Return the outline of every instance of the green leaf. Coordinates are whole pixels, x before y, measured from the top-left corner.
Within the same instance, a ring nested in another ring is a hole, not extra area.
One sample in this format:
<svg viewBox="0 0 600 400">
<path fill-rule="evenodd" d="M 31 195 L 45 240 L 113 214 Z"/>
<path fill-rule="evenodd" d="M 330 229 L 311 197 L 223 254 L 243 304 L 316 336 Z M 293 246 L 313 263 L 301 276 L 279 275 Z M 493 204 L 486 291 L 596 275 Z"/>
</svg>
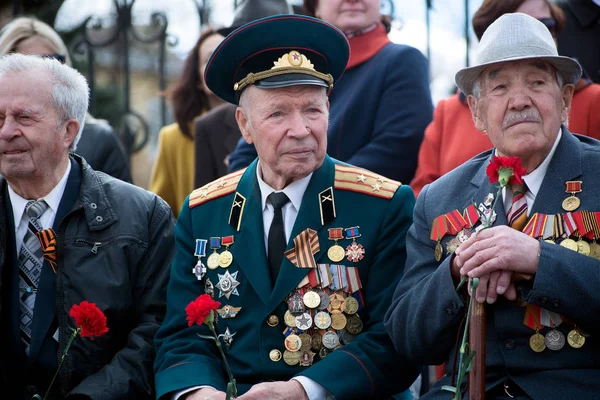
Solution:
<svg viewBox="0 0 600 400">
<path fill-rule="evenodd" d="M 446 385 L 445 385 L 441 387 L 442 390 L 451 391 L 449 392 L 455 393 L 457 392 L 457 388 L 452 386 Z"/>
</svg>

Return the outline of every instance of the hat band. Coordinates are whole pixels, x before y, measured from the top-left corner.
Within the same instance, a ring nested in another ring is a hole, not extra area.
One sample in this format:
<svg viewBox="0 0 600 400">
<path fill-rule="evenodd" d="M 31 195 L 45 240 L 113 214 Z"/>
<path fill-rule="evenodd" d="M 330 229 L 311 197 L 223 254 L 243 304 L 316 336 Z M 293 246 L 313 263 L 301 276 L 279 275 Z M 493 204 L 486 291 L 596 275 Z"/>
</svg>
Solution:
<svg viewBox="0 0 600 400">
<path fill-rule="evenodd" d="M 325 74 L 302 67 L 281 67 L 256 73 L 250 73 L 244 78 L 234 84 L 234 91 L 240 91 L 248 86 L 253 84 L 260 80 L 281 75 L 295 73 L 313 76 L 322 80 L 328 85 L 330 89 L 333 88 L 333 76 L 330 74 Z"/>
</svg>

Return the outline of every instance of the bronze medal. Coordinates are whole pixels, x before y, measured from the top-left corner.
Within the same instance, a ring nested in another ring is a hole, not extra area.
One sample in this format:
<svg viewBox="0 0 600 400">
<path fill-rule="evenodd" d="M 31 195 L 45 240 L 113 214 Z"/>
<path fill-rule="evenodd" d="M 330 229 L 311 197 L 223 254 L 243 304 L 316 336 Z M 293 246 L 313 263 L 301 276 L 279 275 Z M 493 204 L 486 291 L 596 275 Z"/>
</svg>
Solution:
<svg viewBox="0 0 600 400">
<path fill-rule="evenodd" d="M 577 252 L 578 251 L 578 247 L 576 242 L 573 240 L 569 238 L 567 238 L 562 241 L 561 240 L 560 246 L 564 247 Z"/>
<path fill-rule="evenodd" d="M 434 252 L 435 258 L 438 263 L 441 259 L 443 254 L 443 251 L 441 243 L 438 241 L 436 244 Z"/>
<path fill-rule="evenodd" d="M 327 309 L 331 314 L 339 314 L 345 311 L 345 300 L 343 296 L 337 293 L 333 293 L 335 294 L 330 295 L 330 303 Z"/>
<path fill-rule="evenodd" d="M 284 362 L 288 365 L 292 366 L 296 365 L 300 362 L 301 354 L 301 353 L 297 351 L 293 352 L 286 350 L 283 355 Z"/>
<path fill-rule="evenodd" d="M 568 334 L 567 339 L 570 346 L 577 349 L 581 348 L 585 343 L 585 337 L 581 335 L 579 331 L 576 329 L 572 329 Z"/>
<path fill-rule="evenodd" d="M 339 245 L 335 244 L 337 245 L 334 245 L 329 248 L 327 253 L 329 258 L 332 262 L 336 262 L 336 263 L 341 261 L 344 259 L 345 253 L 344 248 Z"/>
<path fill-rule="evenodd" d="M 580 200 L 576 196 L 572 195 L 563 200 L 562 204 L 562 208 L 566 211 L 571 212 L 577 209 L 580 205 Z"/>
<path fill-rule="evenodd" d="M 596 259 L 600 260 L 600 244 L 599 244 L 594 241 L 590 245 L 590 256 Z"/>
<path fill-rule="evenodd" d="M 340 330 L 344 329 L 347 323 L 347 319 L 344 314 L 333 314 L 331 317 L 331 327 L 336 330 Z"/>
<path fill-rule="evenodd" d="M 306 306 L 307 307 L 312 309 L 317 308 L 320 302 L 320 297 L 318 293 L 312 290 L 307 292 L 303 295 L 303 302 Z"/>
<path fill-rule="evenodd" d="M 553 329 L 545 335 L 545 343 L 547 348 L 551 350 L 556 351 L 561 350 L 564 346 L 565 342 L 565 338 L 563 333 L 557 329 Z"/>
<path fill-rule="evenodd" d="M 323 347 L 322 344 L 322 336 L 318 333 L 314 333 L 311 337 L 311 349 L 314 351 L 318 351 Z"/>
<path fill-rule="evenodd" d="M 531 349 L 536 352 L 539 353 L 545 350 L 546 346 L 544 336 L 542 335 L 538 332 L 535 333 L 535 334 L 530 337 L 529 344 Z"/>
<path fill-rule="evenodd" d="M 363 325 L 362 321 L 358 315 L 356 314 L 349 316 L 347 319 L 346 326 L 346 330 L 350 333 L 354 335 L 356 335 L 360 333 L 363 329 Z"/>
<path fill-rule="evenodd" d="M 590 245 L 582 239 L 580 238 L 576 243 L 577 247 L 577 251 L 581 254 L 586 255 L 584 256 L 589 256 L 591 251 Z"/>
<path fill-rule="evenodd" d="M 349 315 L 354 314 L 358 311 L 359 305 L 358 301 L 353 297 L 352 296 L 348 296 L 345 300 L 345 310 L 344 312 Z"/>
<path fill-rule="evenodd" d="M 302 353 L 306 352 L 306 351 L 310 350 L 311 346 L 311 339 L 312 339 L 310 335 L 306 333 L 301 333 L 299 336 L 302 344 L 299 351 Z"/>
<path fill-rule="evenodd" d="M 295 334 L 289 334 L 285 339 L 284 344 L 286 349 L 291 352 L 298 352 L 302 345 L 302 342 L 299 336 Z"/>
<path fill-rule="evenodd" d="M 267 320 L 267 324 L 271 327 L 275 327 L 277 326 L 279 322 L 279 318 L 275 315 L 273 314 L 269 316 Z"/>
</svg>

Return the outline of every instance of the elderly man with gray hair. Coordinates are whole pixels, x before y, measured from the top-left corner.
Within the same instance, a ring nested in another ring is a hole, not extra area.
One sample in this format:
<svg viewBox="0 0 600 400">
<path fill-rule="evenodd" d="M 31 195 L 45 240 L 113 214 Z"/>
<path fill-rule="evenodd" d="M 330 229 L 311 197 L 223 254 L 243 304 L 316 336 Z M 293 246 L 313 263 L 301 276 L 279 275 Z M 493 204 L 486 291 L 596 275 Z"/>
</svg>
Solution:
<svg viewBox="0 0 600 400">
<path fill-rule="evenodd" d="M 88 104 L 89 85 L 80 73 L 56 60 L 32 55 L 11 54 L 0 58 L 0 382 L 14 394 L 14 398 L 79 399 L 154 399 L 152 367 L 155 353 L 152 341 L 165 312 L 166 287 L 174 244 L 174 218 L 168 205 L 156 195 L 91 168 L 81 157 L 69 153 L 81 136 Z M 106 317 L 107 332 L 90 340 L 87 328 L 74 337 L 74 328 L 82 328 L 74 319 L 73 310 L 94 308 L 85 302 L 94 304 Z M 60 359 L 68 348 L 64 364 Z"/>
<path fill-rule="evenodd" d="M 487 303 L 485 378 L 488 399 L 545 399 L 596 398 L 600 392 L 600 296 L 596 295 L 600 282 L 600 246 L 596 241 L 600 235 L 600 181 L 596 178 L 600 165 L 600 141 L 569 133 L 565 125 L 574 89 L 573 84 L 580 78 L 581 68 L 575 60 L 559 56 L 550 33 L 542 23 L 524 13 L 503 15 L 489 27 L 479 44 L 477 64 L 456 73 L 456 84 L 466 94 L 476 127 L 490 137 L 494 148 L 475 157 L 423 189 L 415 207 L 414 222 L 407 235 L 407 257 L 406 268 L 385 318 L 385 324 L 398 352 L 419 363 L 437 365 L 445 362 L 447 374 L 423 397 L 427 399 L 446 399 L 453 396 L 441 386 L 456 384 L 456 360 L 468 304 L 467 285 L 457 286 L 464 277 L 479 278 L 479 285 L 472 295 L 478 303 Z M 521 162 L 524 185 L 508 185 L 502 191 L 487 175 L 495 169 L 495 156 Z M 482 220 L 489 221 L 484 230 Z M 516 280 L 524 275 L 529 280 Z"/>
</svg>

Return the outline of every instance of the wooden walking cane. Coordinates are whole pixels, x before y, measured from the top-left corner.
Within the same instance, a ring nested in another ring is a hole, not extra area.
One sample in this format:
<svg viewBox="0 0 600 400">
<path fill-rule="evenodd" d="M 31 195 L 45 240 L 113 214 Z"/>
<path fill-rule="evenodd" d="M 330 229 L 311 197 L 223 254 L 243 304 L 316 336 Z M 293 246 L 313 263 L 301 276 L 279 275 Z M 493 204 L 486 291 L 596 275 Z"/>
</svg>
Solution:
<svg viewBox="0 0 600 400">
<path fill-rule="evenodd" d="M 485 366 L 486 352 L 486 303 L 475 302 L 472 308 L 469 316 L 470 320 L 469 325 L 469 344 L 472 351 L 477 351 L 472 361 L 472 367 L 469 373 L 468 380 L 468 400 L 485 400 Z M 512 282 L 523 281 L 530 281 L 534 278 L 532 274 L 513 273 Z"/>
</svg>

